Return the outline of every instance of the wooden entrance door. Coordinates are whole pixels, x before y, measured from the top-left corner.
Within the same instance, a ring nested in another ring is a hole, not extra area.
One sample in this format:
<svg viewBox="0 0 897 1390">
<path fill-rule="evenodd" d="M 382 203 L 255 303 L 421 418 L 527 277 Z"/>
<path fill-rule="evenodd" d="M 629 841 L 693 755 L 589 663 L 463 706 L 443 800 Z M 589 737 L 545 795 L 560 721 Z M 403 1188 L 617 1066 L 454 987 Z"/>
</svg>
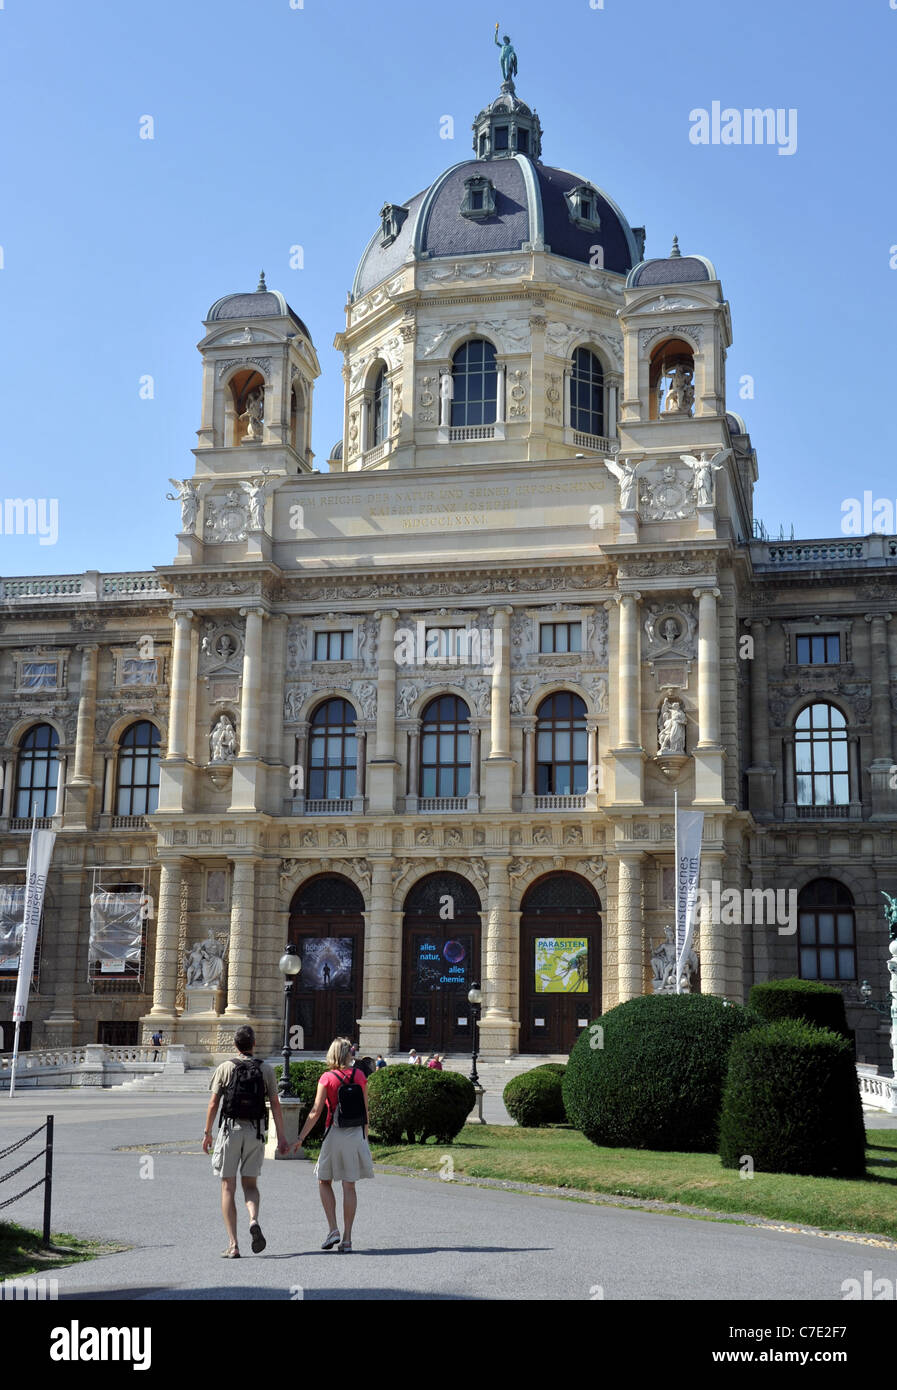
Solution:
<svg viewBox="0 0 897 1390">
<path fill-rule="evenodd" d="M 302 1025 L 304 1035 L 303 1048 L 307 1051 L 325 1051 L 336 1036 L 357 1037 L 357 1020 L 361 1015 L 362 1001 L 364 934 L 363 900 L 358 889 L 347 880 L 335 875 L 321 875 L 305 884 L 297 893 L 291 906 L 288 940 L 302 959 L 302 969 L 293 986 L 291 1022 Z"/>
<path fill-rule="evenodd" d="M 478 895 L 467 880 L 454 873 L 428 875 L 413 887 L 406 900 L 404 918 L 401 1046 L 405 1049 L 416 1048 L 418 1052 L 465 1053 L 472 1050 L 473 1015 L 466 996 L 472 984 L 480 980 L 480 924 Z"/>
<path fill-rule="evenodd" d="M 601 930 L 600 901 L 589 883 L 576 875 L 563 872 L 546 876 L 531 887 L 523 900 L 520 926 L 521 1052 L 568 1054 L 583 1029 L 601 1013 Z"/>
</svg>

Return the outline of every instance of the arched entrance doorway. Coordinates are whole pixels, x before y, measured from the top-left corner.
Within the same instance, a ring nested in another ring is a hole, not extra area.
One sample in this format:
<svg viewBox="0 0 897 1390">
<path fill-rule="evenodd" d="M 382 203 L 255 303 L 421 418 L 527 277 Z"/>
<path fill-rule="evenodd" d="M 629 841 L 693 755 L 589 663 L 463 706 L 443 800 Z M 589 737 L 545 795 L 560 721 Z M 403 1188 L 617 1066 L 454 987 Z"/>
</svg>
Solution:
<svg viewBox="0 0 897 1390">
<path fill-rule="evenodd" d="M 595 891 L 584 879 L 566 871 L 543 876 L 527 890 L 522 903 L 520 929 L 521 965 L 521 1052 L 568 1053 L 584 1027 L 601 1012 L 601 903 Z"/>
<path fill-rule="evenodd" d="M 302 959 L 302 970 L 293 987 L 292 1023 L 299 1023 L 304 1031 L 304 1050 L 325 1050 L 336 1035 L 356 1037 L 356 1020 L 361 1016 L 364 935 L 363 898 L 357 887 L 348 880 L 337 875 L 321 875 L 306 882 L 295 894 L 290 908 L 289 940 Z"/>
<path fill-rule="evenodd" d="M 401 1047 L 436 1052 L 469 1051 L 472 1039 L 472 1019 L 467 994 L 473 981 L 479 982 L 481 929 L 479 896 L 465 877 L 452 873 L 437 873 L 426 876 L 411 888 L 404 905 L 402 1012 Z"/>
</svg>

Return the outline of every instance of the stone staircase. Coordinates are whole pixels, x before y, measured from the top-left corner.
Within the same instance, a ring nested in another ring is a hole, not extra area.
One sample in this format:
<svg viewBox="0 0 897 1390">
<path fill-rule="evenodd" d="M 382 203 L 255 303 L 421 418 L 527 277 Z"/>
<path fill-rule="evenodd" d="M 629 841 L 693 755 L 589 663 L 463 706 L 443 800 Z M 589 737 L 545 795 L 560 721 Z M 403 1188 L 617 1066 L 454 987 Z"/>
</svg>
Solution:
<svg viewBox="0 0 897 1390">
<path fill-rule="evenodd" d="M 115 1089 L 121 1092 L 147 1094 L 197 1094 L 207 1092 L 213 1068 L 209 1066 L 192 1066 L 182 1074 L 165 1074 L 161 1070 L 125 1083 Z M 512 1077 L 532 1069 L 545 1062 L 566 1062 L 566 1056 L 560 1055 L 543 1056 L 519 1054 L 503 1062 L 478 1060 L 477 1069 L 481 1084 L 487 1092 L 500 1095 L 504 1087 Z M 469 1076 L 471 1068 L 471 1056 L 462 1054 L 444 1057 L 444 1069 Z M 294 1061 L 320 1060 L 319 1053 L 293 1053 Z M 407 1062 L 407 1053 L 387 1055 L 387 1064 Z M 283 1060 L 278 1053 L 267 1058 L 274 1066 Z"/>
</svg>

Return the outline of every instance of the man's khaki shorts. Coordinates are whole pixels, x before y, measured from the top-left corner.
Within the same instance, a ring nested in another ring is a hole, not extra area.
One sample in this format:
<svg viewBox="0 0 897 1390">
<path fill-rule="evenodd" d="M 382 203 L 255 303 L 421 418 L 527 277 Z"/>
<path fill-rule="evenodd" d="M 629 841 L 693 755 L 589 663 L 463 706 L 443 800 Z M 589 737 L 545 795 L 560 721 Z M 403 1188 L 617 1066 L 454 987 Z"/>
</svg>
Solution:
<svg viewBox="0 0 897 1390">
<path fill-rule="evenodd" d="M 235 1178 L 238 1174 L 245 1179 L 259 1178 L 264 1157 L 265 1139 L 257 1137 L 255 1121 L 229 1121 L 227 1127 L 218 1130 L 212 1156 L 212 1172 L 222 1178 Z"/>
</svg>

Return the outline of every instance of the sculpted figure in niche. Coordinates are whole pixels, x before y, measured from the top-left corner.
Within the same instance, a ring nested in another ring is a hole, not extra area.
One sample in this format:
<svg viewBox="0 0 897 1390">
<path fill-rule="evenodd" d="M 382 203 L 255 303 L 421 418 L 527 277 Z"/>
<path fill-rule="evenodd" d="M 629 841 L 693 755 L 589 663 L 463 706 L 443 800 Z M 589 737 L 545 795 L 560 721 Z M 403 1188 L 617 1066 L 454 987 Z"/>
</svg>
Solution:
<svg viewBox="0 0 897 1390">
<path fill-rule="evenodd" d="M 714 473 L 722 470 L 722 466 L 730 451 L 727 449 L 719 451 L 711 457 L 704 451 L 699 458 L 688 455 L 680 456 L 683 462 L 687 464 L 692 470 L 696 502 L 700 507 L 713 505 L 715 485 Z"/>
<path fill-rule="evenodd" d="M 247 421 L 247 431 L 243 442 L 258 441 L 262 439 L 263 432 L 264 390 L 261 386 L 257 386 L 246 396 L 245 408 L 239 417 L 241 421 Z"/>
<path fill-rule="evenodd" d="M 667 618 L 662 625 L 662 636 L 664 640 L 671 645 L 675 642 L 680 634 L 679 626 L 673 618 Z"/>
<path fill-rule="evenodd" d="M 664 408 L 664 413 L 672 413 L 691 414 L 694 401 L 694 388 L 692 384 L 693 371 L 679 362 L 674 369 L 669 382 Z"/>
<path fill-rule="evenodd" d="M 663 701 L 658 720 L 658 754 L 681 754 L 685 752 L 685 737 L 687 717 L 680 701 L 667 698 Z"/>
<path fill-rule="evenodd" d="M 234 760 L 236 753 L 236 732 L 233 724 L 226 715 L 221 715 L 211 732 L 210 736 L 211 759 L 213 763 L 229 762 Z"/>
<path fill-rule="evenodd" d="M 247 482 L 242 480 L 240 486 L 247 495 L 248 513 L 248 529 L 255 531 L 264 530 L 264 509 L 267 492 L 263 478 L 256 478 Z"/>
<path fill-rule="evenodd" d="M 637 482 L 640 464 L 633 465 L 625 459 L 618 463 L 616 459 L 604 459 L 605 467 L 618 479 L 620 486 L 620 509 L 624 511 L 637 510 Z"/>
<path fill-rule="evenodd" d="M 446 371 L 441 374 L 439 387 L 440 391 L 440 426 L 448 426 L 451 422 L 451 408 L 453 397 L 453 378 L 451 372 Z"/>
</svg>

